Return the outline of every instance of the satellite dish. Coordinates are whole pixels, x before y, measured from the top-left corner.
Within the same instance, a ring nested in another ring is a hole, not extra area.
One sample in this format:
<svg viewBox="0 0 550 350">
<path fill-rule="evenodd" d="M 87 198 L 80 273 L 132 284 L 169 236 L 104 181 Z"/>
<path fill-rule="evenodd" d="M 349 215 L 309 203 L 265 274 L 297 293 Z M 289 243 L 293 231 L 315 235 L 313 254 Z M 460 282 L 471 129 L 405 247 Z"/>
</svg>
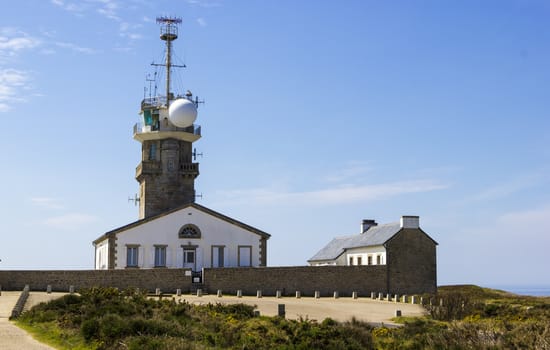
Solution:
<svg viewBox="0 0 550 350">
<path fill-rule="evenodd" d="M 195 103 L 187 99 L 181 98 L 170 103 L 168 116 L 171 123 L 177 127 L 183 128 L 188 127 L 192 125 L 196 119 L 197 115 L 197 109 Z"/>
</svg>

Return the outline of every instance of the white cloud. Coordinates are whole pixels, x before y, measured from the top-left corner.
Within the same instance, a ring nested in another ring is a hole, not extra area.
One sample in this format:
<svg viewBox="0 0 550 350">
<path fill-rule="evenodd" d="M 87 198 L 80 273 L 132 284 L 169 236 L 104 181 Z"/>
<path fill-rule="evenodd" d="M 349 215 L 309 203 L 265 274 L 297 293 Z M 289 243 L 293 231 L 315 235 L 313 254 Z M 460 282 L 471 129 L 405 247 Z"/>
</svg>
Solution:
<svg viewBox="0 0 550 350">
<path fill-rule="evenodd" d="M 52 4 L 61 8 L 66 11 L 70 12 L 78 16 L 81 16 L 83 12 L 87 9 L 87 4 L 80 2 L 70 2 L 62 0 L 51 0 Z"/>
<path fill-rule="evenodd" d="M 533 174 L 524 176 L 502 183 L 489 187 L 482 191 L 476 194 L 469 198 L 470 200 L 479 201 L 497 200 L 502 198 L 507 197 L 513 194 L 532 187 L 536 186 L 547 177 L 539 174 Z"/>
<path fill-rule="evenodd" d="M 324 206 L 337 205 L 386 199 L 406 194 L 425 192 L 446 189 L 449 186 L 430 180 L 418 180 L 416 181 L 404 181 L 391 183 L 371 185 L 350 185 L 318 190 L 301 192 L 292 192 L 266 188 L 258 189 L 227 191 L 218 193 L 225 200 L 237 201 L 247 203 L 269 204 L 284 203 L 291 203 L 294 205 L 317 205 Z"/>
<path fill-rule="evenodd" d="M 6 27 L 0 29 L 0 57 L 12 57 L 16 55 L 21 51 L 31 49 L 40 46 L 41 40 L 37 38 L 31 36 L 25 33 L 14 28 Z"/>
<path fill-rule="evenodd" d="M 347 164 L 347 165 L 343 166 L 341 170 L 337 170 L 330 174 L 325 176 L 323 180 L 327 182 L 334 183 L 356 179 L 368 172 L 370 172 L 372 169 L 363 162 L 358 162 L 354 161 Z"/>
<path fill-rule="evenodd" d="M 64 215 L 52 217 L 45 220 L 43 223 L 47 226 L 58 229 L 67 230 L 76 230 L 86 226 L 87 225 L 95 222 L 98 220 L 97 217 L 91 215 L 79 213 L 70 213 Z"/>
<path fill-rule="evenodd" d="M 100 3 L 101 7 L 97 9 L 97 12 L 103 16 L 107 18 L 112 20 L 119 21 L 121 20 L 117 13 L 119 6 L 117 2 L 112 0 L 96 0 L 96 2 Z"/>
<path fill-rule="evenodd" d="M 205 19 L 201 17 L 202 18 L 197 18 L 197 23 L 202 27 L 208 26 L 207 25 L 206 21 Z"/>
<path fill-rule="evenodd" d="M 32 203 L 37 206 L 48 209 L 63 209 L 64 207 L 60 202 L 58 199 L 49 197 L 34 197 L 30 199 Z"/>
<path fill-rule="evenodd" d="M 28 94 L 22 91 L 30 89 L 29 80 L 30 82 L 29 72 L 9 68 L 7 69 L 0 69 L 0 112 L 6 112 L 12 109 L 12 104 L 25 101 L 24 96 Z"/>
<path fill-rule="evenodd" d="M 190 5 L 208 8 L 217 7 L 218 7 L 222 6 L 221 1 L 211 0 L 186 0 L 186 2 Z"/>
<path fill-rule="evenodd" d="M 91 48 L 79 46 L 75 44 L 66 42 L 54 42 L 57 47 L 68 49 L 76 52 L 88 54 L 93 54 L 97 53 L 97 50 Z"/>
</svg>

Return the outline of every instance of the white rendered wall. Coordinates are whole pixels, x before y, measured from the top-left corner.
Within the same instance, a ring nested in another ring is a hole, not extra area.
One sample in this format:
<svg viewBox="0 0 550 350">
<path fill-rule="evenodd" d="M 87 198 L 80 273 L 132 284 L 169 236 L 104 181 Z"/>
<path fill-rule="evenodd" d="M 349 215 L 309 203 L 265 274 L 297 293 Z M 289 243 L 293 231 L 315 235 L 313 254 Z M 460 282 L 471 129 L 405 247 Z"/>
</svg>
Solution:
<svg viewBox="0 0 550 350">
<path fill-rule="evenodd" d="M 166 245 L 166 268 L 183 268 L 183 246 L 196 245 L 196 263 L 195 270 L 199 270 L 204 267 L 211 267 L 212 258 L 211 254 L 212 246 L 225 246 L 224 253 L 224 267 L 238 267 L 238 246 L 251 246 L 252 266 L 260 266 L 260 242 L 261 236 L 196 209 L 192 207 L 188 207 L 127 230 L 117 234 L 116 269 L 126 268 L 126 245 L 139 245 L 138 256 L 138 268 L 154 268 L 154 245 Z M 179 238 L 178 233 L 185 224 L 193 224 L 201 230 L 201 238 Z"/>
<path fill-rule="evenodd" d="M 108 240 L 105 240 L 96 245 L 95 252 L 95 269 L 98 270 L 108 269 Z"/>
<path fill-rule="evenodd" d="M 378 265 L 378 256 L 382 257 L 381 258 L 381 265 L 386 265 L 386 249 L 382 246 L 371 246 L 373 247 L 356 248 L 350 249 L 346 251 L 346 265 L 350 265 L 350 256 L 353 260 L 352 265 L 358 265 L 358 258 L 361 257 L 361 265 L 368 265 L 368 256 L 371 256 L 371 265 Z"/>
</svg>

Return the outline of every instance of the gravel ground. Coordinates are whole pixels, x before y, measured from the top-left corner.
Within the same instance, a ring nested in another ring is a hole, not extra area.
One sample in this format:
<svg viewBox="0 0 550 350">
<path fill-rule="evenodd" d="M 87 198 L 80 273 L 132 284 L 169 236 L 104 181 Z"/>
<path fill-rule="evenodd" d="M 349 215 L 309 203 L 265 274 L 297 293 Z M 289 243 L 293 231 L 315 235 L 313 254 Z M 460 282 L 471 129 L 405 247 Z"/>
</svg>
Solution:
<svg viewBox="0 0 550 350">
<path fill-rule="evenodd" d="M 336 299 L 327 297 L 318 299 L 310 297 L 295 298 L 291 297 L 276 298 L 274 297 L 246 297 L 238 298 L 234 296 L 228 296 L 218 297 L 215 295 L 204 295 L 201 297 L 190 295 L 185 295 L 175 298 L 184 300 L 196 304 L 219 303 L 243 303 L 251 305 L 256 305 L 261 315 L 274 316 L 278 314 L 278 304 L 285 304 L 286 318 L 291 319 L 308 318 L 306 319 L 321 321 L 328 317 L 341 322 L 349 321 L 353 316 L 358 320 L 378 325 L 382 324 L 387 325 L 396 325 L 390 319 L 394 317 L 396 310 L 401 310 L 402 316 L 421 316 L 425 314 L 425 310 L 419 305 L 408 304 L 374 300 L 367 298 L 363 298 L 353 299 L 349 297 Z"/>
</svg>

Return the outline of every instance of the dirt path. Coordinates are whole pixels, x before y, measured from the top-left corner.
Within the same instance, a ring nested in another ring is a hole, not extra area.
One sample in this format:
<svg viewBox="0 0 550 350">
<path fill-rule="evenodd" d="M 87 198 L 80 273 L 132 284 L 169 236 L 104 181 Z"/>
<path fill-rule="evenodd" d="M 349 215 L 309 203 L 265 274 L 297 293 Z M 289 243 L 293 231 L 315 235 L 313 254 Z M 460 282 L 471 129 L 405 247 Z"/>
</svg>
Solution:
<svg viewBox="0 0 550 350">
<path fill-rule="evenodd" d="M 0 296 L 0 349 L 5 350 L 52 350 L 55 349 L 39 342 L 32 338 L 28 333 L 16 326 L 8 319 L 11 314 L 12 309 L 16 302 L 21 292 L 2 292 Z M 32 303 L 31 299 L 35 293 L 31 293 L 28 300 Z M 50 299 L 56 296 L 50 295 L 49 299 Z M 48 299 L 42 297 L 39 299 Z M 42 294 L 47 295 L 44 293 L 37 293 Z"/>
</svg>

